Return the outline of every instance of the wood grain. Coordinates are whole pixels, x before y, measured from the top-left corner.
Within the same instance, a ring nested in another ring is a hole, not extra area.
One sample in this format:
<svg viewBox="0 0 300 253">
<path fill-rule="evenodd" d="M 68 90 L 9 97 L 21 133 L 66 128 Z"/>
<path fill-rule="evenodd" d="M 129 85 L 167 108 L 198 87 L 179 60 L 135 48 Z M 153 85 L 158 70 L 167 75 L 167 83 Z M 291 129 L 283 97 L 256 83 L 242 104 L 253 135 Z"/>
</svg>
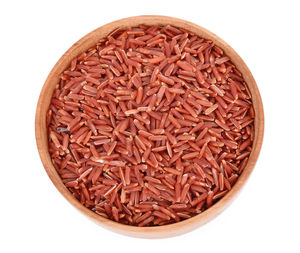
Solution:
<svg viewBox="0 0 300 253">
<path fill-rule="evenodd" d="M 73 45 L 58 61 L 49 74 L 42 89 L 37 106 L 35 124 L 36 142 L 41 160 L 46 171 L 53 183 L 62 195 L 74 206 L 84 214 L 102 226 L 113 231 L 130 236 L 146 238 L 160 238 L 176 236 L 190 231 L 210 221 L 220 213 L 232 202 L 246 182 L 254 168 L 256 162 L 258 158 L 262 144 L 264 128 L 264 118 L 263 107 L 259 91 L 255 81 L 250 71 L 244 62 L 240 57 L 228 44 L 211 32 L 197 25 L 187 21 L 175 18 L 163 16 L 154 16 L 140 16 L 127 18 L 110 23 L 98 28 L 85 36 Z M 64 185 L 60 177 L 52 164 L 48 150 L 47 132 L 46 125 L 46 115 L 54 88 L 58 82 L 60 74 L 68 67 L 72 59 L 96 44 L 100 39 L 105 37 L 117 28 L 125 28 L 139 25 L 137 24 L 154 25 L 165 25 L 170 24 L 177 27 L 184 28 L 203 38 L 214 41 L 216 45 L 222 48 L 226 55 L 230 57 L 232 61 L 243 75 L 251 93 L 255 112 L 255 137 L 253 145 L 253 149 L 246 167 L 231 191 L 219 201 L 211 207 L 202 213 L 189 219 L 174 224 L 156 227 L 138 227 L 125 225 L 103 218 L 87 208 L 83 206 L 80 202 L 76 200 Z"/>
</svg>

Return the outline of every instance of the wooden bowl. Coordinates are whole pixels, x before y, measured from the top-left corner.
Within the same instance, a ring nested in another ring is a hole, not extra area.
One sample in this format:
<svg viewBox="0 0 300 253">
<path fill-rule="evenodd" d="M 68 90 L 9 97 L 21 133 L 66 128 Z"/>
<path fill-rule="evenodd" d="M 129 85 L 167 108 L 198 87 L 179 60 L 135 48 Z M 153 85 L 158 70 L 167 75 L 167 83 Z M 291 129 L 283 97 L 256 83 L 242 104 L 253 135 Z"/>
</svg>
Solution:
<svg viewBox="0 0 300 253">
<path fill-rule="evenodd" d="M 255 81 L 250 71 L 244 62 L 240 57 L 228 44 L 211 32 L 197 25 L 187 21 L 175 18 L 163 16 L 137 16 L 123 19 L 104 25 L 88 34 L 73 45 L 58 61 L 50 73 L 42 89 L 37 106 L 35 123 L 36 139 L 39 154 L 45 169 L 53 183 L 63 196 L 74 206 L 83 213 L 103 227 L 122 234 L 130 236 L 146 238 L 159 238 L 176 236 L 190 231 L 206 223 L 215 217 L 225 209 L 233 200 L 246 182 L 250 175 L 258 158 L 263 139 L 264 125 L 264 117 L 262 101 Z M 165 25 L 170 24 L 177 27 L 184 28 L 201 37 L 212 41 L 218 46 L 223 49 L 226 55 L 230 57 L 232 61 L 243 75 L 252 95 L 254 109 L 255 111 L 255 137 L 251 154 L 247 165 L 243 172 L 233 187 L 231 191 L 211 207 L 202 213 L 191 218 L 174 224 L 154 227 L 140 227 L 124 225 L 102 217 L 98 215 L 84 206 L 77 200 L 72 195 L 64 185 L 60 177 L 52 164 L 48 150 L 48 145 L 46 123 L 46 114 L 55 87 L 59 80 L 59 76 L 69 65 L 72 59 L 96 44 L 100 39 L 105 37 L 117 28 L 123 28 L 140 25 L 138 24 L 153 25 Z"/>
</svg>

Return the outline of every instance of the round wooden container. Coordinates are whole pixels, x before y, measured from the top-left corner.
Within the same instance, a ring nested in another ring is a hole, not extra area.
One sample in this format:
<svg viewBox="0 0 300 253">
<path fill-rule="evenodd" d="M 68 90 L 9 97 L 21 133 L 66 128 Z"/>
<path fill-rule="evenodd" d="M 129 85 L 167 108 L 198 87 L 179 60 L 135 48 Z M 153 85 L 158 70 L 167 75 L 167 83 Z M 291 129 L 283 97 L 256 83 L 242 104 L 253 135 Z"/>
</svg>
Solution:
<svg viewBox="0 0 300 253">
<path fill-rule="evenodd" d="M 246 182 L 252 171 L 258 158 L 263 139 L 264 125 L 264 117 L 262 101 L 255 81 L 250 71 L 244 62 L 240 57 L 228 44 L 211 32 L 197 25 L 187 21 L 175 18 L 163 16 L 154 16 L 139 16 L 122 19 L 102 26 L 88 34 L 77 42 L 60 58 L 51 71 L 42 89 L 37 106 L 35 123 L 36 139 L 39 154 L 45 169 L 53 183 L 63 196 L 74 206 L 84 214 L 102 226 L 113 231 L 130 236 L 146 238 L 160 238 L 176 236 L 190 231 L 210 221 L 220 213 L 232 202 Z M 140 25 L 138 24 L 153 25 L 165 25 L 169 24 L 177 27 L 184 28 L 205 39 L 211 40 L 218 46 L 223 49 L 226 55 L 230 57 L 232 61 L 237 67 L 242 74 L 247 84 L 252 95 L 253 104 L 255 112 L 255 137 L 251 154 L 247 165 L 243 172 L 230 192 L 211 207 L 202 213 L 194 217 L 174 224 L 154 227 L 140 227 L 124 225 L 104 218 L 98 215 L 84 206 L 76 200 L 64 185 L 60 177 L 52 164 L 48 150 L 48 145 L 46 123 L 46 115 L 54 89 L 59 80 L 59 76 L 69 65 L 72 59 L 96 44 L 100 39 L 105 37 L 117 28 L 124 28 Z"/>
</svg>

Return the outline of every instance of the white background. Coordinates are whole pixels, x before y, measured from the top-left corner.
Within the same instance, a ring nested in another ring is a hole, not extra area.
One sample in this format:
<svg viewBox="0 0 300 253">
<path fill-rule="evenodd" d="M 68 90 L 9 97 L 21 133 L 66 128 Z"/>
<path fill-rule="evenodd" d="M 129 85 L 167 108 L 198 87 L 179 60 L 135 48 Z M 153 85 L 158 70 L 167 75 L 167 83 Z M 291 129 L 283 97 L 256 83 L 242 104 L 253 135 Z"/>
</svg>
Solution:
<svg viewBox="0 0 300 253">
<path fill-rule="evenodd" d="M 141 252 L 300 252 L 299 240 L 300 236 L 300 209 L 299 205 L 300 169 L 299 105 L 300 95 L 300 22 L 298 1 L 198 1 L 183 0 L 121 1 L 117 0 L 109 1 L 56 1 L 0 1 L 0 8 L 0 86 L 0 111 L 1 115 L 0 134 L 0 252 Z M 246 186 L 231 206 L 218 217 L 203 227 L 182 236 L 168 239 L 152 240 L 131 238 L 113 233 L 98 226 L 74 209 L 57 191 L 45 172 L 38 156 L 34 133 L 34 121 L 36 105 L 42 85 L 51 69 L 63 53 L 75 42 L 87 33 L 104 24 L 121 18 L 144 14 L 168 15 L 188 20 L 204 27 L 217 34 L 233 47 L 245 61 L 254 75 L 262 96 L 265 112 L 265 135 L 263 147 L 255 169 Z"/>
</svg>

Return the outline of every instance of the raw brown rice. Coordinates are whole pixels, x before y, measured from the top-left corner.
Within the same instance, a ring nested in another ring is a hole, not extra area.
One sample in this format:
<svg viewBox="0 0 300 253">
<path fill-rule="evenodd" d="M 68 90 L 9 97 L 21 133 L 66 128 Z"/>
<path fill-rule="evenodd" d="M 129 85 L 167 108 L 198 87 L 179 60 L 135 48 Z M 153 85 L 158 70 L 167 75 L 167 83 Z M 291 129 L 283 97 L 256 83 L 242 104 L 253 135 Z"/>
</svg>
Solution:
<svg viewBox="0 0 300 253">
<path fill-rule="evenodd" d="M 119 29 L 73 60 L 68 68 L 61 75 L 50 104 L 46 119 L 48 129 L 49 151 L 53 164 L 65 185 L 81 203 L 101 216 L 125 224 L 139 226 L 156 226 L 169 224 L 190 218 L 206 210 L 229 192 L 246 166 L 251 153 L 254 136 L 254 110 L 252 106 L 251 95 L 241 74 L 221 49 L 212 42 L 201 38 L 181 28 L 176 28 L 169 25 L 162 27 L 141 25 L 127 30 Z"/>
</svg>

